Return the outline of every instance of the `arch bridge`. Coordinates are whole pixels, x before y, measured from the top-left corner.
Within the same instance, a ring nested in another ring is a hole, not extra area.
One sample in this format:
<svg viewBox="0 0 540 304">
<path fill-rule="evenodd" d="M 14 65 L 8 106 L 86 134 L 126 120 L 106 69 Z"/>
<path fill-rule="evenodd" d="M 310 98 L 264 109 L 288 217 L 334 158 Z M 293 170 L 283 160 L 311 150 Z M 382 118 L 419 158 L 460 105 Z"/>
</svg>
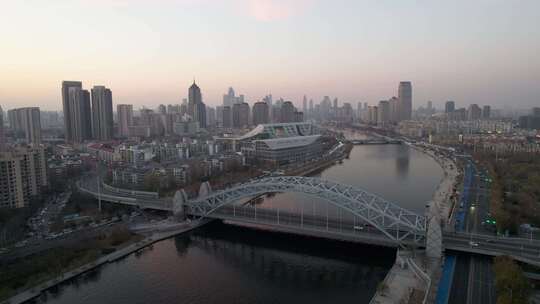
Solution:
<svg viewBox="0 0 540 304">
<path fill-rule="evenodd" d="M 279 192 L 297 192 L 320 198 L 335 206 L 339 209 L 347 212 L 357 217 L 367 224 L 373 227 L 397 245 L 405 243 L 425 244 L 426 238 L 426 218 L 403 208 L 378 196 L 356 187 L 313 177 L 287 176 L 278 176 L 254 179 L 242 184 L 223 190 L 213 192 L 207 187 L 203 187 L 199 197 L 188 200 L 184 194 L 178 192 L 173 201 L 173 211 L 182 211 L 190 215 L 201 217 L 223 217 L 220 211 L 229 207 L 239 200 L 252 198 L 266 193 Z M 279 211 L 277 215 L 279 223 Z"/>
</svg>

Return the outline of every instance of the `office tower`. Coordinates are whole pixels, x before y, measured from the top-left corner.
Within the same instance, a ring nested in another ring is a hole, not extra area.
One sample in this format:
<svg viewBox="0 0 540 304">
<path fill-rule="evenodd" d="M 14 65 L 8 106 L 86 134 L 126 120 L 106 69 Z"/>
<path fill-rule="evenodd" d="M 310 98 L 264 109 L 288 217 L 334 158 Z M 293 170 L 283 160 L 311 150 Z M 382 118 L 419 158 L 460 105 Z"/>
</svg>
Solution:
<svg viewBox="0 0 540 304">
<path fill-rule="evenodd" d="M 197 120 L 195 116 L 195 104 L 202 102 L 202 97 L 200 89 L 197 85 L 196 86 L 195 80 L 192 85 L 190 87 L 188 91 L 188 114 L 195 120 Z"/>
<path fill-rule="evenodd" d="M 384 126 L 388 124 L 390 121 L 390 104 L 388 101 L 382 100 L 380 100 L 377 109 L 377 124 Z"/>
<path fill-rule="evenodd" d="M 398 102 L 399 116 L 399 120 L 410 120 L 412 113 L 412 87 L 411 82 L 407 81 L 403 81 L 399 83 L 398 92 Z"/>
<path fill-rule="evenodd" d="M 65 139 L 68 143 L 73 141 L 73 131 L 72 126 L 71 111 L 69 105 L 70 104 L 69 99 L 69 88 L 73 87 L 76 88 L 82 89 L 82 83 L 79 81 L 63 81 L 62 84 L 62 89 L 61 87 L 64 121 L 64 125 Z"/>
<path fill-rule="evenodd" d="M 482 118 L 485 119 L 489 119 L 491 116 L 491 107 L 488 105 L 484 105 L 482 111 Z"/>
<path fill-rule="evenodd" d="M 37 145 L 31 146 L 17 147 L 8 151 L 0 151 L 0 190 L 0 207 L 11 208 L 19 208 L 28 206 L 31 198 L 40 194 L 43 189 L 47 186 L 47 177 L 46 172 L 47 168 L 44 147 Z"/>
<path fill-rule="evenodd" d="M 95 86 L 91 89 L 92 105 L 92 130 L 93 138 L 95 139 L 104 141 L 111 140 L 113 136 L 113 118 L 112 91 L 104 86 Z"/>
<path fill-rule="evenodd" d="M 263 102 L 266 102 L 268 105 L 270 109 L 273 105 L 273 101 L 272 96 L 270 93 L 269 95 L 267 95 L 263 98 Z"/>
<path fill-rule="evenodd" d="M 295 121 L 294 114 L 296 110 L 293 104 L 289 101 L 285 101 L 281 107 L 281 118 L 280 122 L 284 123 L 293 122 Z"/>
<path fill-rule="evenodd" d="M 243 128 L 248 126 L 249 124 L 249 105 L 246 103 L 236 103 L 238 104 L 234 104 L 232 110 L 233 118 L 232 120 L 234 129 L 235 128 Z"/>
<path fill-rule="evenodd" d="M 252 110 L 253 124 L 254 125 L 265 124 L 269 123 L 269 107 L 267 103 L 265 102 L 256 102 L 253 106 Z"/>
<path fill-rule="evenodd" d="M 200 88 L 199 88 L 194 81 L 188 91 L 188 114 L 194 119 L 192 120 L 198 122 L 200 128 L 206 128 L 207 124 L 206 117 L 206 107 L 202 100 L 202 96 Z"/>
<path fill-rule="evenodd" d="M 118 132 L 120 137 L 128 137 L 129 135 L 129 127 L 133 125 L 133 106 L 128 104 L 118 104 L 117 107 L 118 128 Z"/>
<path fill-rule="evenodd" d="M 223 128 L 232 128 L 232 110 L 230 106 L 224 106 L 222 110 Z"/>
<path fill-rule="evenodd" d="M 271 120 L 272 122 L 277 123 L 281 122 L 281 106 L 275 105 L 271 108 Z"/>
<path fill-rule="evenodd" d="M 306 113 L 307 113 L 308 110 L 307 105 L 307 99 L 306 95 L 304 95 L 303 100 L 303 112 Z"/>
<path fill-rule="evenodd" d="M 398 98 L 394 96 L 388 100 L 389 108 L 389 121 L 393 123 L 397 123 L 399 120 L 399 111 L 398 107 L 399 103 Z"/>
<path fill-rule="evenodd" d="M 336 109 L 338 108 L 338 99 L 336 98 L 334 98 L 333 103 L 333 108 Z"/>
<path fill-rule="evenodd" d="M 5 147 L 5 139 L 4 122 L 4 113 L 1 106 L 0 107 L 0 151 L 3 151 Z"/>
<path fill-rule="evenodd" d="M 540 107 L 536 107 L 532 108 L 531 112 L 533 116 L 540 116 Z"/>
<path fill-rule="evenodd" d="M 427 110 L 431 112 L 431 111 L 433 108 L 432 101 L 427 101 Z"/>
<path fill-rule="evenodd" d="M 16 135 L 16 137 L 20 136 L 24 136 L 26 143 L 31 144 L 41 144 L 41 128 L 40 109 L 37 107 L 28 107 L 22 108 L 12 109 L 8 111 L 8 114 L 10 122 L 10 126 Z"/>
<path fill-rule="evenodd" d="M 294 114 L 294 122 L 302 122 L 304 121 L 304 117 L 303 112 L 297 111 L 295 111 Z"/>
<path fill-rule="evenodd" d="M 309 110 L 308 115 L 309 119 L 312 119 L 314 114 L 314 110 L 313 99 L 310 99 L 309 102 Z"/>
<path fill-rule="evenodd" d="M 447 101 L 445 104 L 445 113 L 451 113 L 455 111 L 455 102 L 453 101 Z"/>
<path fill-rule="evenodd" d="M 68 103 L 69 115 L 71 139 L 71 143 L 83 143 L 84 140 L 91 139 L 92 130 L 91 125 L 90 94 L 88 91 L 75 86 L 73 87 L 69 87 L 68 92 Z"/>
<path fill-rule="evenodd" d="M 482 112 L 480 107 L 476 104 L 471 104 L 467 112 L 468 116 L 468 120 L 477 120 L 481 118 L 481 116 Z"/>
</svg>

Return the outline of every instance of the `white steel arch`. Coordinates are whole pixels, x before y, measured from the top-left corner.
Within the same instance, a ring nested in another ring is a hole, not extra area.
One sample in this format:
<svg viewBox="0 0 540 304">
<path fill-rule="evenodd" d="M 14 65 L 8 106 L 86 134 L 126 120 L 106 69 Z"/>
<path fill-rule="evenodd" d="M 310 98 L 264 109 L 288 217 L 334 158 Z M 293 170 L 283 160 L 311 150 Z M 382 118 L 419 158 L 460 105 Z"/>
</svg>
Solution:
<svg viewBox="0 0 540 304">
<path fill-rule="evenodd" d="M 250 198 L 260 194 L 272 192 L 297 192 L 315 196 L 324 199 L 332 204 L 357 216 L 366 222 L 372 225 L 393 241 L 400 244 L 406 239 L 417 243 L 425 241 L 426 229 L 426 220 L 424 216 L 420 216 L 397 205 L 359 188 L 317 178 L 293 176 L 278 176 L 255 179 L 248 182 L 224 190 L 213 192 L 206 196 L 192 199 L 183 203 L 187 213 L 204 217 L 223 206 L 245 198 Z"/>
</svg>

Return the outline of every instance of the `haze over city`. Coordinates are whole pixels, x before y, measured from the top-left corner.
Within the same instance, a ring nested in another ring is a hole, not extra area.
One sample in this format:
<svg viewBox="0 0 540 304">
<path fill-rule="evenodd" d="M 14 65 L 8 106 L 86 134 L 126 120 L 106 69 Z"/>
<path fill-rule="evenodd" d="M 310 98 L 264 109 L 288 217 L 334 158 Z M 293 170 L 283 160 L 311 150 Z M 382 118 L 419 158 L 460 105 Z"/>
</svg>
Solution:
<svg viewBox="0 0 540 304">
<path fill-rule="evenodd" d="M 420 4 L 407 1 L 326 1 L 237 0 L 233 1 L 187 0 L 148 1 L 136 0 L 60 1 L 7 1 L 3 4 L 0 22 L 0 35 L 2 42 L 0 61 L 0 102 L 5 109 L 28 106 L 38 106 L 44 110 L 61 110 L 61 98 L 59 85 L 62 80 L 80 80 L 87 86 L 104 85 L 114 90 L 114 103 L 129 103 L 135 106 L 180 103 L 187 95 L 187 88 L 194 78 L 202 89 L 204 102 L 211 107 L 220 104 L 224 93 L 230 85 L 244 94 L 251 104 L 269 93 L 292 101 L 299 107 L 304 94 L 318 102 L 326 95 L 336 96 L 342 101 L 376 103 L 397 94 L 397 82 L 407 80 L 414 84 L 413 108 L 430 101 L 440 109 L 447 99 L 467 106 L 471 103 L 490 104 L 495 107 L 509 106 L 526 109 L 539 104 L 540 90 L 540 27 L 536 25 L 540 15 L 540 1 L 427 1 Z"/>
</svg>

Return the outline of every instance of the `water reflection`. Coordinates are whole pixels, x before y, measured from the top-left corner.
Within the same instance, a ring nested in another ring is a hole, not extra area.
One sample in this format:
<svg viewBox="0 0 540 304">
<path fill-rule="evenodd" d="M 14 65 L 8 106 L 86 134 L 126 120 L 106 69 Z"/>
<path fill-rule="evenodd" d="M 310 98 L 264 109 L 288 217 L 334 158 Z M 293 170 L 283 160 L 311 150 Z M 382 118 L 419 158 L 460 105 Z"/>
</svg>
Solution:
<svg viewBox="0 0 540 304">
<path fill-rule="evenodd" d="M 398 150 L 399 151 L 396 160 L 396 172 L 397 176 L 401 178 L 405 178 L 407 177 L 409 172 L 410 152 L 410 148 L 401 146 Z"/>
</svg>

